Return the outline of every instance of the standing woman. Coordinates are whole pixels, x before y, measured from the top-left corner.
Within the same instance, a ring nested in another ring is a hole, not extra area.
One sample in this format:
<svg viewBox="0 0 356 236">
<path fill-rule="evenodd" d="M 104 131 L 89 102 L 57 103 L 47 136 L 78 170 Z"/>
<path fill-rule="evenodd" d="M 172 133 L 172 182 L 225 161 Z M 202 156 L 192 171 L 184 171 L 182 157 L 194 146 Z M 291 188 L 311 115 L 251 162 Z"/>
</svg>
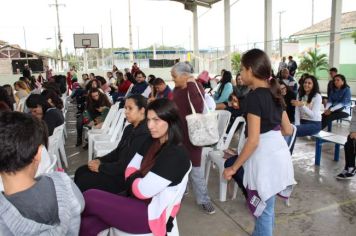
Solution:
<svg viewBox="0 0 356 236">
<path fill-rule="evenodd" d="M 197 113 L 202 113 L 204 105 L 201 96 L 202 94 L 204 97 L 204 88 L 199 82 L 197 83 L 193 75 L 193 66 L 188 62 L 178 62 L 171 68 L 171 75 L 175 85 L 173 93 L 173 100 L 176 104 L 179 110 L 179 114 L 182 124 L 183 140 L 183 144 L 188 151 L 193 166 L 190 175 L 190 179 L 195 196 L 197 202 L 206 214 L 215 214 L 215 209 L 208 194 L 208 190 L 201 165 L 202 147 L 195 146 L 189 141 L 188 128 L 186 118 L 186 116 L 192 114 L 192 112 L 188 98 L 188 93 L 193 106 Z"/>
<path fill-rule="evenodd" d="M 274 225 L 274 214 L 275 196 L 280 193 L 287 197 L 291 192 L 289 187 L 295 184 L 293 167 L 288 147 L 282 135 L 292 135 L 292 127 L 289 121 L 286 113 L 283 109 L 284 104 L 277 81 L 271 77 L 271 64 L 269 58 L 262 50 L 256 49 L 248 50 L 242 57 L 241 62 L 241 77 L 245 85 L 249 86 L 252 90 L 246 98 L 246 127 L 246 142 L 241 152 L 233 165 L 225 169 L 223 174 L 225 179 L 230 180 L 242 166 L 244 171 L 243 178 L 243 184 L 247 191 L 248 204 L 249 208 L 256 218 L 256 223 L 252 236 L 272 236 Z"/>
<path fill-rule="evenodd" d="M 334 120 L 345 118 L 349 117 L 351 102 L 351 93 L 349 85 L 347 84 L 345 76 L 341 74 L 338 74 L 333 77 L 333 81 L 332 85 L 326 106 L 326 109 L 322 115 L 322 130 L 330 123 Z"/>
</svg>

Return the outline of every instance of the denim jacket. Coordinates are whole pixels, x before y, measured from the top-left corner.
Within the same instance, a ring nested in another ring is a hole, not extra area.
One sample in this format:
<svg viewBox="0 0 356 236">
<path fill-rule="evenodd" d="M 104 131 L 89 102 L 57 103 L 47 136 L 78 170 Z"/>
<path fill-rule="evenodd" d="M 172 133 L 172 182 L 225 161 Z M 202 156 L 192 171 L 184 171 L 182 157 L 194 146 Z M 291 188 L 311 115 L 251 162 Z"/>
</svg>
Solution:
<svg viewBox="0 0 356 236">
<path fill-rule="evenodd" d="M 336 90 L 336 89 L 331 90 L 328 98 L 328 102 L 326 106 L 326 109 L 328 109 L 332 112 L 337 111 L 335 110 L 340 110 L 344 112 L 349 114 L 350 113 L 351 99 L 351 92 L 349 87 L 347 87 L 345 88 Z"/>
</svg>

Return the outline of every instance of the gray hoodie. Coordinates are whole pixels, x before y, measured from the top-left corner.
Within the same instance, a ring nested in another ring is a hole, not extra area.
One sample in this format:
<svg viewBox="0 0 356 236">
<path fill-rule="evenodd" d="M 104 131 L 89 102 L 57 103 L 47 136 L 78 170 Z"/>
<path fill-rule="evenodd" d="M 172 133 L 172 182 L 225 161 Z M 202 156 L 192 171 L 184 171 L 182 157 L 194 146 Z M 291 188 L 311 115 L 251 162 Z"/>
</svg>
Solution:
<svg viewBox="0 0 356 236">
<path fill-rule="evenodd" d="M 13 236 L 22 235 L 31 236 L 29 235 L 38 236 L 51 235 L 55 236 L 64 235 L 72 236 L 79 234 L 81 212 L 84 208 L 84 200 L 82 195 L 79 190 L 68 176 L 66 173 L 54 172 L 55 173 L 45 174 L 52 179 L 55 187 L 58 205 L 58 211 L 60 222 L 59 224 L 49 225 L 38 223 L 22 216 L 18 210 L 6 199 L 2 193 L 0 193 L 0 235 L 5 236 Z"/>
</svg>

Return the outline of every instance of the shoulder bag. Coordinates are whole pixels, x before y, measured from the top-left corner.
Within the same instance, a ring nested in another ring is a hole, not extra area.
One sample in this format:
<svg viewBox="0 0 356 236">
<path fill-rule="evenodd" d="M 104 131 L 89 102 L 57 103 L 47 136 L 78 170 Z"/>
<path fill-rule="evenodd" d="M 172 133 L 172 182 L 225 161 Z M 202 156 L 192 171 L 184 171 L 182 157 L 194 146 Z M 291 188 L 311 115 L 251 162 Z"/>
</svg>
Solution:
<svg viewBox="0 0 356 236">
<path fill-rule="evenodd" d="M 204 114 L 196 113 L 195 109 L 190 99 L 189 90 L 188 93 L 188 99 L 192 112 L 192 114 L 186 116 L 188 131 L 189 138 L 192 144 L 196 146 L 205 146 L 212 145 L 218 142 L 219 138 L 218 125 L 218 117 L 216 112 L 210 110 L 206 102 L 199 89 L 198 85 L 194 82 L 203 101 L 205 107 L 208 112 Z"/>
</svg>

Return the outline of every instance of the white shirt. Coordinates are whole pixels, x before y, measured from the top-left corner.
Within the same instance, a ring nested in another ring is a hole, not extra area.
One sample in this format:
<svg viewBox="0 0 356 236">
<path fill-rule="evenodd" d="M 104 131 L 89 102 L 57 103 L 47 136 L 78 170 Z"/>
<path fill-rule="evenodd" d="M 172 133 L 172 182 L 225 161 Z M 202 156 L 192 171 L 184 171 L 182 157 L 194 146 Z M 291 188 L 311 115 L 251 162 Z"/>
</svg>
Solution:
<svg viewBox="0 0 356 236">
<path fill-rule="evenodd" d="M 316 94 L 312 99 L 310 103 L 307 103 L 307 96 L 305 95 L 302 99 L 302 100 L 306 104 L 300 107 L 296 107 L 295 112 L 295 125 L 300 125 L 300 120 L 302 119 L 312 121 L 321 121 L 321 112 L 322 98 L 320 94 Z M 297 99 L 298 101 L 298 96 Z"/>
</svg>

